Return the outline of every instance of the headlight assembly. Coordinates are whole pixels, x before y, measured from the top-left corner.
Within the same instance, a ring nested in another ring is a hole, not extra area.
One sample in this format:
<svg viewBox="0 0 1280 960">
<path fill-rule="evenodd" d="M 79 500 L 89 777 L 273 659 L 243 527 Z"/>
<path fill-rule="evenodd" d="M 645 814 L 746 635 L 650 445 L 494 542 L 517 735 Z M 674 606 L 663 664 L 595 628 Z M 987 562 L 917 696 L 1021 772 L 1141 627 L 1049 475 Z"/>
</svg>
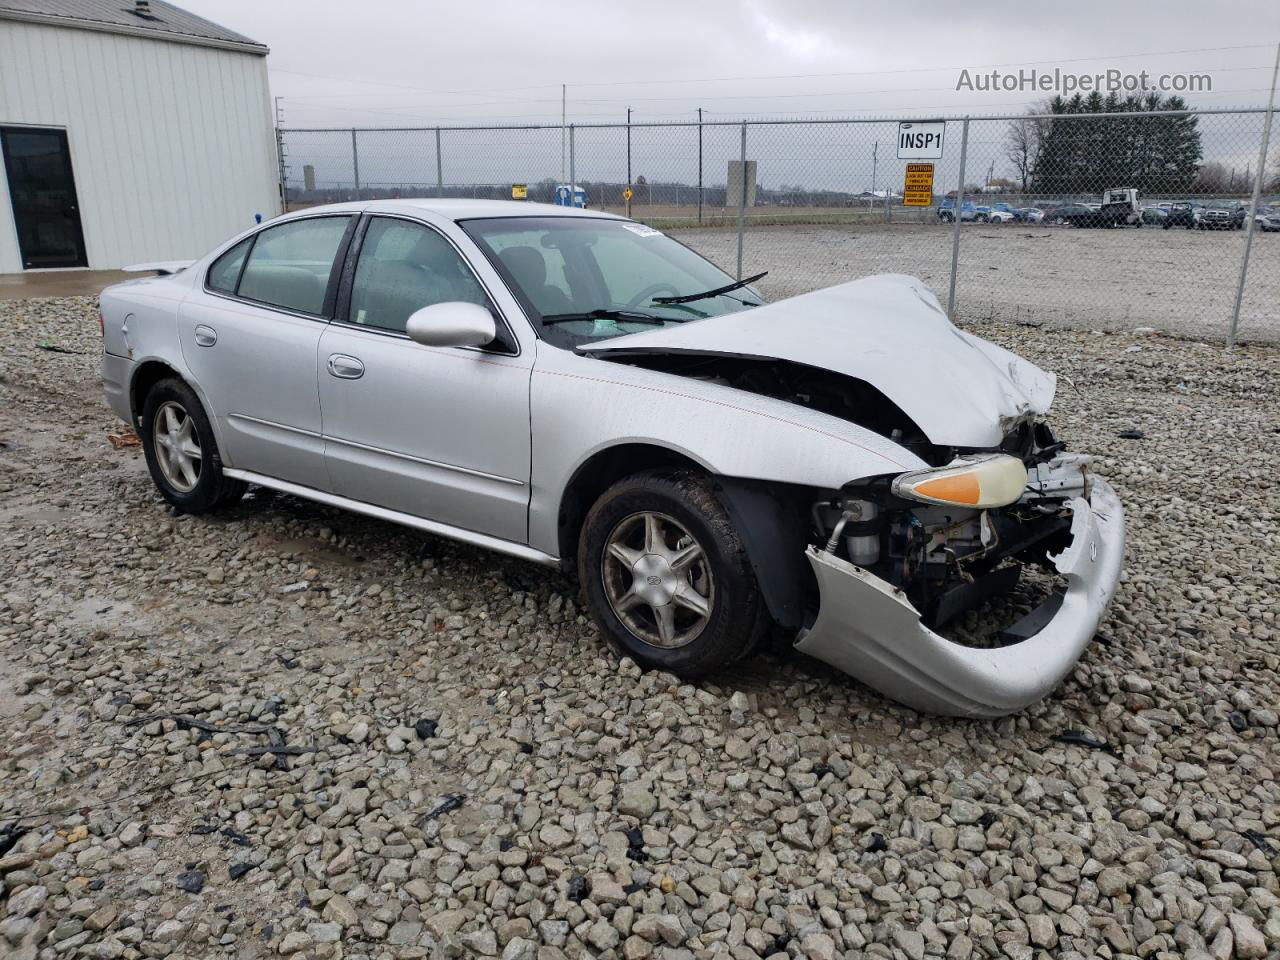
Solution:
<svg viewBox="0 0 1280 960">
<path fill-rule="evenodd" d="M 961 457 L 944 467 L 902 474 L 892 481 L 891 491 L 894 495 L 924 503 L 985 509 L 1005 506 L 1019 500 L 1027 484 L 1027 474 L 1024 464 L 1018 458 L 1004 454 L 982 454 Z"/>
</svg>

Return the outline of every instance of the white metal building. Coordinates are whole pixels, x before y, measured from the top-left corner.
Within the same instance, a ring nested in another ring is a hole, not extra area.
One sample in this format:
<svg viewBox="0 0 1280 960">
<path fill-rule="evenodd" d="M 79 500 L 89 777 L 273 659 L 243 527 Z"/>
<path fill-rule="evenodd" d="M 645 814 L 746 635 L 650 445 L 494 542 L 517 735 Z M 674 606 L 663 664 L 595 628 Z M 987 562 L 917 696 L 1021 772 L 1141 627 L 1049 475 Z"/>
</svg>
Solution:
<svg viewBox="0 0 1280 960">
<path fill-rule="evenodd" d="M 67 267 L 111 269 L 138 262 L 195 258 L 229 236 L 279 212 L 278 163 L 267 76 L 265 46 L 160 0 L 0 0 L 0 273 Z"/>
</svg>

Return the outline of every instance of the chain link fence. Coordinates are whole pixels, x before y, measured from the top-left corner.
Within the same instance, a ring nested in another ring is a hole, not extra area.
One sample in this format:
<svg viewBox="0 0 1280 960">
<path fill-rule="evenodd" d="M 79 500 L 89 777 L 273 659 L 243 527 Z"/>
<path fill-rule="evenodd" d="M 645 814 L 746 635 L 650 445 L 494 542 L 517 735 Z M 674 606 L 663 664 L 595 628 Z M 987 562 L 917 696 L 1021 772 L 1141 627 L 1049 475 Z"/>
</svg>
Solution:
<svg viewBox="0 0 1280 960">
<path fill-rule="evenodd" d="M 934 160 L 934 192 L 929 206 L 903 205 L 905 160 L 897 158 L 898 120 L 851 120 L 360 129 L 280 129 L 282 187 L 288 209 L 345 200 L 420 197 L 512 198 L 512 187 L 523 184 L 529 201 L 554 203 L 559 185 L 575 184 L 589 207 L 626 215 L 668 232 L 738 276 L 769 270 L 760 287 L 771 300 L 881 272 L 908 273 L 928 283 L 959 322 L 977 319 L 1102 329 L 1152 329 L 1200 338 L 1280 341 L 1280 136 L 1271 135 L 1267 109 L 1222 111 L 1157 110 L 946 119 L 943 157 Z"/>
</svg>

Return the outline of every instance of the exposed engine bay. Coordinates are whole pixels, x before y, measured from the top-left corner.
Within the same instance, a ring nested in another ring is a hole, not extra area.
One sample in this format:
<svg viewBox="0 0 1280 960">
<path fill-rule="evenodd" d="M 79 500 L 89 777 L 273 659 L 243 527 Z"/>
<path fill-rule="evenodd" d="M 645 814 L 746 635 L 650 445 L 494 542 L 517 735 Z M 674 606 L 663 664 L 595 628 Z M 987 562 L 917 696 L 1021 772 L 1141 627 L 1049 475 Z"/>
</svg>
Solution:
<svg viewBox="0 0 1280 960">
<path fill-rule="evenodd" d="M 999 448 L 984 450 L 934 445 L 900 407 L 869 383 L 840 373 L 781 360 L 686 354 L 650 354 L 626 357 L 628 363 L 717 383 L 802 406 L 863 426 L 903 446 L 934 467 L 942 467 L 968 456 L 1002 454 L 1018 459 L 1026 470 L 1026 489 L 1010 504 L 984 509 L 921 503 L 895 494 L 891 477 L 875 478 L 817 498 L 806 504 L 809 544 L 867 570 L 902 591 L 929 627 L 938 627 L 991 596 L 1015 589 L 1025 563 L 1052 570 L 1048 557 L 1066 546 L 1071 525 L 1070 498 L 1088 495 L 1088 457 L 1062 455 L 1065 448 L 1044 422 L 1028 417 L 1012 422 Z M 1005 642 L 1018 640 L 1018 625 L 1004 631 Z"/>
<path fill-rule="evenodd" d="M 1030 495 L 1009 507 L 975 510 L 904 503 L 882 489 L 861 488 L 844 491 L 842 495 L 813 503 L 814 545 L 871 572 L 903 591 L 928 626 L 937 628 L 991 596 L 1009 592 L 1019 584 L 1022 563 L 1052 569 L 1048 556 L 1061 550 L 1069 539 L 1071 516 L 1066 497 Z M 1007 640 L 1017 639 L 1015 631 Z"/>
<path fill-rule="evenodd" d="M 1089 457 L 1062 454 L 1062 446 L 1044 423 L 1022 424 L 998 451 L 962 451 L 954 464 L 1002 453 L 1020 460 L 1026 476 L 1008 504 L 968 509 L 954 504 L 920 503 L 899 494 L 900 483 L 880 479 L 847 487 L 836 496 L 818 499 L 812 506 L 814 543 L 826 551 L 865 569 L 903 591 L 926 625 L 936 629 L 992 596 L 1011 592 L 1018 584 L 1025 564 L 1053 571 L 1051 557 L 1069 544 L 1072 516 L 1070 500 L 1089 496 Z M 1001 633 L 1001 642 L 1015 642 L 1033 631 L 1034 621 L 1010 625 Z"/>
</svg>

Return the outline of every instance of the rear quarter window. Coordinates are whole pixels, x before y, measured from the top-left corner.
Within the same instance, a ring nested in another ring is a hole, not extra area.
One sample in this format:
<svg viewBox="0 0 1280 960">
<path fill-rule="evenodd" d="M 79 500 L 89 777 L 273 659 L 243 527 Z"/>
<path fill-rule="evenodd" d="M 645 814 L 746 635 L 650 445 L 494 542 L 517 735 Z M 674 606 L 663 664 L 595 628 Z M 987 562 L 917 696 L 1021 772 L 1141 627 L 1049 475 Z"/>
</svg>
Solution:
<svg viewBox="0 0 1280 960">
<path fill-rule="evenodd" d="M 253 241 L 252 236 L 243 240 L 219 257 L 210 268 L 207 278 L 207 283 L 210 289 L 231 294 L 235 293 L 246 254 Z"/>
</svg>

